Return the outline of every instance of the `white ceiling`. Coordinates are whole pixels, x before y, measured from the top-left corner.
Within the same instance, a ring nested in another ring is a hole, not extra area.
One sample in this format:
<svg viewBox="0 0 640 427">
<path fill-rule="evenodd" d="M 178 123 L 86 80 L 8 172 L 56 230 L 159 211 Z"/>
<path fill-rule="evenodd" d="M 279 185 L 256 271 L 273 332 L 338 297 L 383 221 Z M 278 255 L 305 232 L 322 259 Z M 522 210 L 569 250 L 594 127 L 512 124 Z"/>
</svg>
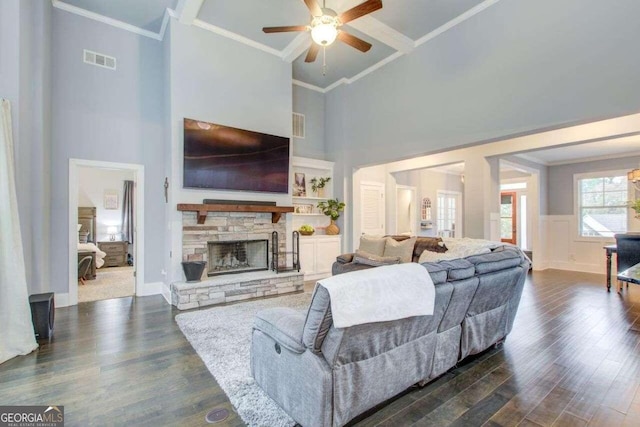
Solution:
<svg viewBox="0 0 640 427">
<path fill-rule="evenodd" d="M 617 158 L 632 155 L 640 155 L 640 136 L 633 136 L 629 137 L 615 139 L 582 144 L 543 150 L 515 155 L 518 157 L 546 165 L 554 165 L 574 163 L 609 158 Z"/>
<path fill-rule="evenodd" d="M 157 39 L 162 39 L 169 13 L 181 19 L 182 12 L 195 9 L 194 19 L 180 21 L 193 24 L 281 57 L 284 61 L 292 62 L 294 83 L 324 92 L 343 83 L 348 83 L 367 74 L 401 55 L 408 54 L 416 47 L 497 2 L 499 0 L 383 0 L 383 8 L 349 23 L 342 28 L 374 45 L 369 52 L 363 53 L 340 42 L 335 43 L 326 49 L 327 71 L 323 76 L 321 51 L 315 63 L 304 63 L 304 56 L 311 42 L 310 33 L 292 33 L 264 34 L 261 29 L 265 26 L 306 25 L 311 19 L 303 0 L 77 0 L 51 0 L 56 7 Z M 363 0 L 326 0 L 326 7 L 332 8 L 339 14 L 365 1 Z"/>
</svg>

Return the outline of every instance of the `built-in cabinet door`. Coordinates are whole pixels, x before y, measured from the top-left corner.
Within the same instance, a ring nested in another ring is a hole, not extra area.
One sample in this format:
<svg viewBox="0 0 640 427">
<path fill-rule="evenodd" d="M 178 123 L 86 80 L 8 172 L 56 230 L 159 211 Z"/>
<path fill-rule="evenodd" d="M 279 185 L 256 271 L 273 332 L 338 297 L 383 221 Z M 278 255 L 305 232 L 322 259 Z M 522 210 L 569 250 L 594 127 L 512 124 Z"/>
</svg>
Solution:
<svg viewBox="0 0 640 427">
<path fill-rule="evenodd" d="M 301 270 L 305 275 L 305 280 L 315 280 L 330 276 L 333 263 L 336 261 L 336 257 L 341 254 L 341 236 L 327 236 L 322 235 L 318 236 L 300 237 L 300 254 Z"/>
<path fill-rule="evenodd" d="M 328 238 L 326 239 L 318 239 L 316 245 L 316 274 L 326 274 L 331 273 L 332 264 L 336 261 L 336 257 L 340 254 L 340 238 Z"/>
<path fill-rule="evenodd" d="M 315 263 L 316 255 L 316 246 L 315 239 L 302 237 L 300 239 L 300 261 L 301 271 L 305 273 L 305 276 L 315 274 L 316 267 Z"/>
</svg>

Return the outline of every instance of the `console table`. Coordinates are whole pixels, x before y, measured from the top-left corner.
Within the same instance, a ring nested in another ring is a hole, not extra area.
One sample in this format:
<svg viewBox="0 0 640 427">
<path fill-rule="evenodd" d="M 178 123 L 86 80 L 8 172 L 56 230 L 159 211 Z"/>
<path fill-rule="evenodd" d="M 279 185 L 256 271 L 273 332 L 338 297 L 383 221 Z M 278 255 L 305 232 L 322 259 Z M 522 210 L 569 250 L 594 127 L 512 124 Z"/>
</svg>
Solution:
<svg viewBox="0 0 640 427">
<path fill-rule="evenodd" d="M 611 286 L 611 261 L 613 253 L 617 253 L 617 245 L 611 244 L 612 245 L 607 245 L 603 247 L 606 252 L 606 282 L 607 290 L 609 293 Z"/>
</svg>

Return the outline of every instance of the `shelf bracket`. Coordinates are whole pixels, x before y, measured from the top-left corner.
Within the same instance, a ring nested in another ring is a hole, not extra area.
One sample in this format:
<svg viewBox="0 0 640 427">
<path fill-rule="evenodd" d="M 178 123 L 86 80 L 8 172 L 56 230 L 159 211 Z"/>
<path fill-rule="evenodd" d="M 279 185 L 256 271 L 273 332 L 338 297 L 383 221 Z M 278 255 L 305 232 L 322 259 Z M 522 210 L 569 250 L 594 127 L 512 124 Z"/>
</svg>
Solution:
<svg viewBox="0 0 640 427">
<path fill-rule="evenodd" d="M 272 212 L 272 222 L 273 224 L 278 223 L 281 217 L 281 213 L 279 212 Z"/>
<path fill-rule="evenodd" d="M 207 211 L 205 210 L 199 210 L 197 214 L 197 224 L 201 225 L 205 223 L 207 215 Z"/>
</svg>

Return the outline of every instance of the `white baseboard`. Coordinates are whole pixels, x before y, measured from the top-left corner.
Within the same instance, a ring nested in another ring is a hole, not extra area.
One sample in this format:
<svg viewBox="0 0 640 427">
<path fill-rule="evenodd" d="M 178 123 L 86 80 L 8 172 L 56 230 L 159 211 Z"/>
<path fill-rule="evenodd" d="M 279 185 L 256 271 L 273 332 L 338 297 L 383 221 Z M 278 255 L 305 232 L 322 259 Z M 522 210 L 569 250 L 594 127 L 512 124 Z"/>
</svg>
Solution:
<svg viewBox="0 0 640 427">
<path fill-rule="evenodd" d="M 599 274 L 606 274 L 605 272 L 599 264 L 577 263 L 572 262 L 560 261 L 550 261 L 548 264 L 548 268 L 555 269 L 571 271 L 580 272 L 592 273 Z"/>
<path fill-rule="evenodd" d="M 163 293 L 163 289 L 164 282 L 151 282 L 149 283 L 145 283 L 136 290 L 136 296 L 146 296 L 162 294 Z"/>
<path fill-rule="evenodd" d="M 163 283 L 162 286 L 162 294 L 164 298 L 169 305 L 171 305 L 171 295 L 170 286 L 167 284 Z"/>
<path fill-rule="evenodd" d="M 535 271 L 542 271 L 547 269 L 551 267 L 549 267 L 549 262 L 547 261 L 534 261 L 532 266 L 532 270 Z"/>
<path fill-rule="evenodd" d="M 55 294 L 54 292 L 54 300 L 55 306 L 56 308 L 67 307 L 69 306 L 69 293 L 60 293 L 56 292 Z"/>
</svg>

